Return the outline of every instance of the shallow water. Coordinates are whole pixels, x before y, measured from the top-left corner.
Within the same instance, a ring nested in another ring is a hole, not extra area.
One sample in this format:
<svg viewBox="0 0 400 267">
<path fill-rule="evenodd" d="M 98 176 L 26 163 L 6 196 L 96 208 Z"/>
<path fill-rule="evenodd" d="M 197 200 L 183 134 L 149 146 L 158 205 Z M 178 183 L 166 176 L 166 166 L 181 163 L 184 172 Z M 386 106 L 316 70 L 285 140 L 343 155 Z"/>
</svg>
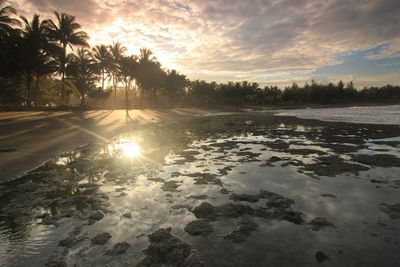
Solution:
<svg viewBox="0 0 400 267">
<path fill-rule="evenodd" d="M 324 121 L 331 121 L 355 123 L 372 124 L 400 125 L 400 105 L 392 105 L 388 106 L 364 106 L 366 107 L 357 106 L 345 108 L 341 107 L 337 108 L 306 109 L 283 110 L 277 115 L 286 116 L 294 116 L 305 119 L 316 119 Z"/>
<path fill-rule="evenodd" d="M 328 266 L 397 266 L 400 259 L 400 211 L 388 205 L 400 204 L 400 162 L 399 127 L 316 122 L 289 118 L 258 115 L 233 115 L 195 119 L 154 126 L 120 135 L 104 143 L 90 144 L 65 153 L 19 180 L 0 186 L 0 266 L 63 266 L 56 264 L 99 266 L 131 266 L 151 257 L 143 251 L 150 246 L 148 235 L 161 228 L 171 228 L 172 235 L 189 244 L 206 266 L 314 266 L 322 264 L 316 258 L 317 250 L 330 257 L 323 262 Z M 205 220 L 212 230 L 195 234 L 184 228 L 190 223 L 199 219 Z M 105 254 L 113 245 L 125 241 L 132 245 L 121 255 L 114 256 Z M 113 237 L 104 245 L 93 245 L 90 238 L 107 231 Z M 204 201 L 210 203 L 217 211 L 203 215 L 197 212 Z M 250 221 L 257 226 L 248 231 L 239 232 L 242 221 Z M 317 228 L 311 222 L 316 217 L 323 217 L 330 223 Z M 99 211 L 105 216 L 97 221 L 89 219 L 92 214 Z M 173 261 L 167 263 L 178 266 L 179 256 L 174 255 Z M 228 210 L 227 203 L 234 204 L 235 210 Z M 68 236 L 72 236 L 69 243 L 65 241 Z"/>
</svg>

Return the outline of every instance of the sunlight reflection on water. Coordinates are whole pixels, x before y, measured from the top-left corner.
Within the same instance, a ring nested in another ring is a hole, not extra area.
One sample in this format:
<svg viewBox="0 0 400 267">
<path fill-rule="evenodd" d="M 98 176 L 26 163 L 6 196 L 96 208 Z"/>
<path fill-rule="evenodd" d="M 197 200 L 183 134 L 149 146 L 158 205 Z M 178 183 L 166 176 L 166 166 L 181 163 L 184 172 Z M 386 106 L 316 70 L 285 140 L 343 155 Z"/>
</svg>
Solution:
<svg viewBox="0 0 400 267">
<path fill-rule="evenodd" d="M 123 146 L 122 149 L 124 153 L 124 155 L 131 158 L 140 156 L 140 148 L 137 144 L 133 143 L 128 143 Z"/>
<path fill-rule="evenodd" d="M 388 265 L 398 261 L 398 220 L 393 220 L 381 210 L 381 203 L 399 204 L 398 190 L 400 183 L 398 179 L 399 167 L 387 168 L 376 166 L 360 173 L 346 172 L 348 162 L 356 164 L 356 155 L 372 151 L 377 155 L 386 154 L 400 155 L 396 140 L 400 134 L 396 128 L 374 127 L 365 129 L 355 125 L 296 124 L 264 121 L 255 117 L 222 117 L 166 127 L 156 126 L 136 132 L 128 132 L 102 143 L 88 144 L 73 151 L 64 153 L 46 166 L 20 182 L 0 189 L 2 204 L 0 210 L 0 266 L 41 266 L 59 253 L 70 266 L 97 266 L 107 264 L 111 266 L 132 266 L 143 258 L 143 250 L 150 245 L 147 236 L 157 229 L 171 227 L 174 235 L 194 246 L 208 266 L 242 266 L 245 261 L 251 266 L 316 266 L 315 250 L 322 250 L 330 256 L 331 266 L 342 266 L 357 261 L 354 265 L 373 266 Z M 214 231 L 206 237 L 193 236 L 184 229 L 189 223 L 198 219 L 193 211 L 205 201 L 213 206 L 231 204 L 242 209 L 265 211 L 269 200 L 260 199 L 256 202 L 233 199 L 235 194 L 256 196 L 261 189 L 278 194 L 293 201 L 293 211 L 301 213 L 305 222 L 299 225 L 283 220 L 260 217 L 255 213 L 241 214 L 238 218 L 222 217 L 210 222 Z M 225 238 L 237 230 L 241 219 L 254 221 L 259 227 L 255 234 L 248 234 L 241 245 Z M 83 239 L 68 249 L 59 245 L 77 225 L 81 225 Z M 130 248 L 122 257 L 109 257 L 103 252 L 124 240 L 131 244 Z M 317 217 L 324 217 L 336 226 L 316 231 L 310 230 L 309 221 Z M 94 246 L 90 239 L 105 231 L 113 237 L 103 246 Z M 99 211 L 105 216 L 94 223 L 86 220 L 92 213 Z M 335 251 L 339 248 L 346 252 L 340 255 Z M 363 261 L 368 252 L 368 262 Z M 325 173 L 319 169 L 329 169 Z"/>
<path fill-rule="evenodd" d="M 124 157 L 129 158 L 137 158 L 142 156 L 140 141 L 138 138 L 130 136 L 126 137 L 122 137 L 113 144 L 109 145 L 107 153 L 111 155 L 116 154 L 114 153 L 120 154 Z"/>
</svg>

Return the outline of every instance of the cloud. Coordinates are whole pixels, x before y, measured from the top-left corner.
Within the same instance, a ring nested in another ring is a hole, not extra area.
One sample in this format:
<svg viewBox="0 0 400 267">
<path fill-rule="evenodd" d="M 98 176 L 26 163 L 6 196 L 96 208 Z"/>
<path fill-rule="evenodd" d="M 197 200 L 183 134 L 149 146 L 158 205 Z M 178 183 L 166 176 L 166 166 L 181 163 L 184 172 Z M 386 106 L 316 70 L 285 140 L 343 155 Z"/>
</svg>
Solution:
<svg viewBox="0 0 400 267">
<path fill-rule="evenodd" d="M 162 64 L 188 74 L 192 78 L 225 79 L 236 80 L 244 77 L 261 81 L 267 80 L 263 75 L 273 77 L 271 71 L 278 69 L 292 70 L 300 68 L 309 70 L 305 75 L 311 75 L 312 71 L 322 67 L 341 63 L 341 56 L 381 46 L 381 50 L 372 52 L 368 55 L 368 59 L 374 59 L 400 56 L 400 0 L 329 0 L 325 1 L 303 0 L 254 0 L 250 1 L 236 0 L 216 0 L 212 1 L 184 0 L 68 0 L 9 0 L 22 13 L 40 12 L 50 17 L 53 10 L 63 11 L 73 14 L 92 37 L 91 43 L 118 41 L 124 42 L 131 53 L 136 53 L 141 46 L 152 48 Z M 301 75 L 293 71 L 291 75 Z"/>
</svg>

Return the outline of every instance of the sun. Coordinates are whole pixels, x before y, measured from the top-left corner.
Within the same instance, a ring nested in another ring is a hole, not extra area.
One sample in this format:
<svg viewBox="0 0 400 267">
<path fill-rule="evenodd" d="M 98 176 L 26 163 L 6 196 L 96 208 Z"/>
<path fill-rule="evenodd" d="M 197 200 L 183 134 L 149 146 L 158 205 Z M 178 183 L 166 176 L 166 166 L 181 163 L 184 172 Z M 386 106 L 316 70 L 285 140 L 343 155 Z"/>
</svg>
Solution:
<svg viewBox="0 0 400 267">
<path fill-rule="evenodd" d="M 122 148 L 124 155 L 130 158 L 132 158 L 140 156 L 140 148 L 137 144 L 131 143 L 126 143 L 128 144 L 124 144 Z"/>
</svg>

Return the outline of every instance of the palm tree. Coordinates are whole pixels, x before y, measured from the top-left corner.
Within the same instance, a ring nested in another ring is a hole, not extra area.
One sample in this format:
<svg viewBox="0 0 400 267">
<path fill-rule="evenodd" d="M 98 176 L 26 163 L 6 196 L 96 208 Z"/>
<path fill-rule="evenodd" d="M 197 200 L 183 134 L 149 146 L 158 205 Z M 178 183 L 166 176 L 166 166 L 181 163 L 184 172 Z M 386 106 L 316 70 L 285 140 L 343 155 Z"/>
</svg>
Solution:
<svg viewBox="0 0 400 267">
<path fill-rule="evenodd" d="M 33 100 L 32 85 L 33 80 L 36 79 L 36 88 L 35 96 L 37 96 L 40 76 L 48 74 L 53 72 L 54 62 L 52 56 L 59 51 L 59 47 L 55 44 L 48 41 L 47 36 L 47 25 L 46 21 L 40 21 L 40 15 L 35 14 L 30 22 L 25 17 L 21 16 L 21 18 L 24 24 L 23 29 L 21 32 L 21 39 L 19 43 L 20 47 L 19 53 L 21 68 L 25 76 L 26 82 L 27 97 L 26 100 L 28 106 L 30 106 Z"/>
<path fill-rule="evenodd" d="M 144 63 L 155 62 L 157 61 L 156 57 L 154 56 L 152 51 L 149 49 L 145 48 L 141 48 L 140 50 L 139 61 L 140 63 Z"/>
<path fill-rule="evenodd" d="M 78 46 L 89 47 L 88 42 L 89 37 L 87 33 L 83 31 L 78 31 L 82 26 L 76 22 L 74 16 L 64 13 L 53 12 L 57 19 L 57 24 L 50 20 L 47 21 L 48 25 L 48 29 L 49 35 L 51 39 L 60 43 L 62 47 L 62 51 L 60 59 L 60 67 L 59 71 L 61 75 L 61 97 L 63 104 L 67 104 L 65 96 L 65 83 L 64 83 L 66 67 L 67 59 L 67 49 L 68 45 L 72 50 L 74 46 Z"/>
<path fill-rule="evenodd" d="M 0 33 L 5 33 L 9 32 L 13 30 L 13 27 L 11 26 L 17 26 L 21 25 L 21 22 L 17 19 L 11 17 L 11 15 L 15 15 L 16 14 L 16 10 L 12 7 L 10 6 L 6 6 L 0 9 Z"/>
<path fill-rule="evenodd" d="M 127 56 L 129 57 L 125 57 L 121 58 L 120 63 L 120 74 L 123 82 L 125 86 L 125 105 L 127 113 L 128 113 L 129 107 L 129 92 L 133 81 L 136 79 L 138 62 L 137 61 L 137 57 L 135 56 Z"/>
<path fill-rule="evenodd" d="M 101 76 L 101 87 L 102 93 L 104 90 L 105 77 L 106 71 L 110 68 L 111 60 L 111 54 L 106 45 L 98 45 L 93 48 L 93 58 L 96 60 L 98 68 L 100 72 Z"/>
<path fill-rule="evenodd" d="M 164 87 L 168 91 L 166 92 L 169 98 L 170 102 L 175 101 L 175 102 L 181 100 L 181 99 L 184 94 L 184 88 L 188 85 L 188 81 L 185 75 L 184 74 L 180 74 L 175 70 L 168 70 L 166 74 L 165 79 L 165 83 Z"/>
<path fill-rule="evenodd" d="M 22 24 L 18 19 L 11 17 L 16 14 L 15 9 L 10 6 L 6 6 L 0 9 L 0 63 L 0 75 L 9 75 L 14 76 L 18 71 L 18 64 L 16 64 L 20 62 L 15 59 L 15 55 L 19 55 L 16 52 L 20 39 L 20 35 L 21 33 L 19 29 L 14 29 L 13 26 L 19 26 Z"/>
<path fill-rule="evenodd" d="M 116 100 L 116 92 L 120 74 L 120 62 L 124 55 L 127 50 L 120 42 L 116 42 L 109 46 L 109 48 L 111 56 L 111 75 L 114 91 L 114 100 Z"/>
<path fill-rule="evenodd" d="M 96 75 L 96 71 L 95 67 L 96 63 L 92 56 L 91 52 L 87 49 L 83 48 L 79 48 L 76 53 L 72 53 L 68 55 L 68 63 L 66 67 L 66 71 L 68 76 L 72 80 L 76 87 L 79 91 L 81 95 L 81 107 L 83 107 L 85 103 L 85 98 L 86 94 L 95 89 Z"/>
<path fill-rule="evenodd" d="M 141 91 L 140 101 L 142 104 L 142 99 L 145 92 L 149 92 L 151 96 L 152 101 L 155 101 L 157 96 L 157 90 L 156 92 L 157 87 L 160 87 L 162 81 L 165 74 L 156 58 L 153 54 L 151 50 L 146 48 L 141 48 L 139 58 L 139 67 L 137 75 L 137 80 L 140 85 Z"/>
</svg>

